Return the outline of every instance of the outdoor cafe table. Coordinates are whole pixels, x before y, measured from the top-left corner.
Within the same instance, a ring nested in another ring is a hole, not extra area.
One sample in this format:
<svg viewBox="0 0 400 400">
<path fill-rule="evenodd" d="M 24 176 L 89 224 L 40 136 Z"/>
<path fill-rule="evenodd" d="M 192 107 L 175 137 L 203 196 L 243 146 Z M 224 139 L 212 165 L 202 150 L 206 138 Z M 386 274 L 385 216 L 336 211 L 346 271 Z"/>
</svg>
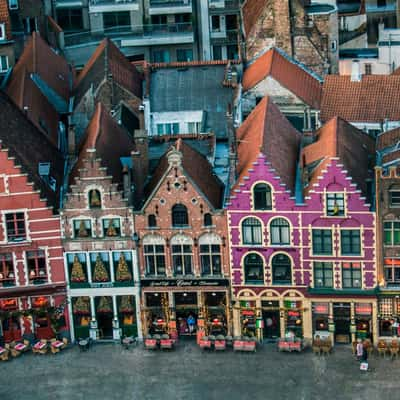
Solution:
<svg viewBox="0 0 400 400">
<path fill-rule="evenodd" d="M 37 350 L 41 350 L 46 347 L 46 343 L 42 342 L 37 342 L 34 346 L 35 349 Z"/>
<path fill-rule="evenodd" d="M 26 349 L 27 346 L 25 344 L 21 343 L 17 343 L 14 347 L 14 349 L 18 351 L 22 351 Z"/>
<path fill-rule="evenodd" d="M 52 347 L 57 348 L 58 348 L 62 347 L 64 343 L 61 341 L 56 341 L 51 343 Z"/>
</svg>

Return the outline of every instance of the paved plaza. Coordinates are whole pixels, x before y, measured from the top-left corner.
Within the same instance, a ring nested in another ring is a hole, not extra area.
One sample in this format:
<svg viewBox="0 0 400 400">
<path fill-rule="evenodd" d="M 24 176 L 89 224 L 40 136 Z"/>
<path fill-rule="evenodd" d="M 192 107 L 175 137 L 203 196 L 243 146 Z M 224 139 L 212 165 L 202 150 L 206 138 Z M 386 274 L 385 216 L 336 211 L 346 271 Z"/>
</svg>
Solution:
<svg viewBox="0 0 400 400">
<path fill-rule="evenodd" d="M 342 400 L 397 399 L 400 392 L 400 360 L 379 359 L 376 355 L 370 359 L 371 372 L 359 372 L 359 364 L 353 358 L 349 347 L 336 347 L 334 353 L 327 357 L 318 357 L 307 351 L 303 353 L 278 353 L 274 344 L 263 345 L 255 354 L 201 352 L 193 343 L 184 343 L 174 352 L 146 351 L 141 345 L 131 350 L 122 349 L 119 345 L 110 344 L 96 345 L 88 352 L 82 353 L 75 347 L 55 355 L 35 356 L 30 353 L 6 363 L 0 363 L 0 400 L 34 400 L 38 399 L 71 400 L 127 399 L 132 400 L 239 400 L 255 399 L 296 400 L 338 399 Z"/>
</svg>

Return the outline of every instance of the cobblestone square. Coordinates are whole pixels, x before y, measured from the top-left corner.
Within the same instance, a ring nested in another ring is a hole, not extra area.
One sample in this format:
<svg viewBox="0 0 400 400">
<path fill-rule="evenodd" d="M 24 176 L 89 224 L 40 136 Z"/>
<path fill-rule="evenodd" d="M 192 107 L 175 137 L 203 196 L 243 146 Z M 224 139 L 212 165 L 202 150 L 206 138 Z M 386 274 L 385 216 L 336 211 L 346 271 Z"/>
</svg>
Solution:
<svg viewBox="0 0 400 400">
<path fill-rule="evenodd" d="M 95 345 L 90 351 L 81 353 L 75 346 L 56 355 L 36 356 L 29 354 L 0 365 L 0 400 L 35 400 L 39 399 L 76 400 L 126 399 L 135 400 L 233 400 L 261 399 L 282 400 L 334 400 L 395 399 L 400 387 L 398 376 L 400 361 L 370 357 L 371 371 L 359 372 L 359 364 L 351 354 L 350 346 L 336 347 L 332 355 L 325 357 L 314 356 L 309 350 L 302 353 L 278 353 L 274 344 L 267 344 L 259 348 L 256 353 L 234 353 L 230 350 L 222 353 L 202 352 L 192 343 L 183 343 L 173 352 L 145 351 L 141 345 L 128 351 L 115 344 Z"/>
</svg>

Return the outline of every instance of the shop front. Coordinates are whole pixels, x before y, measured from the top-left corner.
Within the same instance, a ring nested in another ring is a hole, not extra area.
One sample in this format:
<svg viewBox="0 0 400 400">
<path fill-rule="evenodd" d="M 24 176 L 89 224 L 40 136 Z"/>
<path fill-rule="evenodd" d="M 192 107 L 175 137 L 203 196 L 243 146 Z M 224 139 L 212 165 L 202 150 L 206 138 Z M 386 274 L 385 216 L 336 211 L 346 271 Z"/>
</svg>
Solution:
<svg viewBox="0 0 400 400">
<path fill-rule="evenodd" d="M 312 302 L 312 322 L 313 340 L 318 336 L 320 339 L 325 340 L 330 338 L 329 323 L 330 307 L 329 302 Z"/>
<path fill-rule="evenodd" d="M 279 301 L 269 301 L 261 300 L 262 312 L 262 316 L 264 324 L 263 337 L 266 339 L 278 339 L 280 336 L 280 310 Z"/>
<path fill-rule="evenodd" d="M 365 339 L 371 339 L 372 333 L 372 312 L 373 308 L 371 303 L 355 303 L 354 308 L 355 317 L 356 333 L 356 338 L 364 340 Z"/>
<path fill-rule="evenodd" d="M 11 298 L 7 299 L 0 299 L 1 325 L 1 329 L 4 342 L 20 341 L 22 336 L 21 321 L 19 314 L 19 302 L 17 298 Z"/>
<path fill-rule="evenodd" d="M 378 299 L 378 316 L 379 336 L 385 338 L 396 336 L 396 337 L 400 337 L 400 295 L 396 294 L 391 295 L 387 295 L 383 296 Z"/>
<path fill-rule="evenodd" d="M 351 303 L 333 303 L 333 319 L 335 326 L 335 343 L 341 343 L 346 344 L 351 342 L 351 332 L 350 328 L 351 324 Z"/>
<path fill-rule="evenodd" d="M 227 334 L 229 330 L 228 283 L 227 279 L 191 279 L 187 280 L 171 279 L 162 280 L 144 279 L 140 282 L 143 288 L 143 300 L 144 306 L 142 311 L 144 335 L 156 333 L 160 334 L 165 333 L 182 337 L 193 338 L 197 336 L 200 326 L 202 333 L 210 335 Z"/>
</svg>

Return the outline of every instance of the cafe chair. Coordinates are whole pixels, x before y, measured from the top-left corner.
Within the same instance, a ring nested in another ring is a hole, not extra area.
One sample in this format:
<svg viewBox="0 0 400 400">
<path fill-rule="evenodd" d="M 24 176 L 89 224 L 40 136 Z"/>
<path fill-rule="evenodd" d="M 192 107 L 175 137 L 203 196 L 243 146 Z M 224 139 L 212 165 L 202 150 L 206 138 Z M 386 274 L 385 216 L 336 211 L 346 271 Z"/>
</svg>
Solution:
<svg viewBox="0 0 400 400">
<path fill-rule="evenodd" d="M 68 339 L 64 337 L 65 338 L 62 338 L 63 345 L 60 347 L 60 350 L 64 350 L 68 345 Z"/>
<path fill-rule="evenodd" d="M 321 345 L 322 354 L 325 355 L 330 355 L 330 354 L 332 351 L 332 345 L 330 341 L 323 341 Z"/>
<path fill-rule="evenodd" d="M 378 355 L 385 357 L 386 353 L 387 353 L 388 349 L 386 342 L 383 340 L 379 340 L 377 347 Z"/>
<path fill-rule="evenodd" d="M 26 352 L 30 350 L 31 350 L 31 344 L 29 340 L 24 339 L 23 342 L 23 343 L 26 347 L 25 348 L 22 352 Z"/>
<path fill-rule="evenodd" d="M 0 361 L 9 361 L 9 356 L 10 352 L 6 347 L 3 352 L 0 355 Z"/>
<path fill-rule="evenodd" d="M 10 350 L 11 356 L 15 358 L 20 356 L 22 353 L 23 352 L 19 351 L 16 349 L 15 348 L 16 343 L 14 342 L 13 341 L 13 346 L 10 345 Z"/>
<path fill-rule="evenodd" d="M 397 340 L 395 339 L 393 339 L 390 346 L 390 354 L 392 361 L 394 358 L 398 358 L 399 350 L 399 344 Z"/>
<path fill-rule="evenodd" d="M 60 352 L 60 348 L 58 348 L 53 346 L 53 343 L 57 342 L 57 339 L 56 338 L 52 338 L 51 340 L 50 338 L 50 347 L 51 353 L 55 355 L 56 354 Z"/>
</svg>

